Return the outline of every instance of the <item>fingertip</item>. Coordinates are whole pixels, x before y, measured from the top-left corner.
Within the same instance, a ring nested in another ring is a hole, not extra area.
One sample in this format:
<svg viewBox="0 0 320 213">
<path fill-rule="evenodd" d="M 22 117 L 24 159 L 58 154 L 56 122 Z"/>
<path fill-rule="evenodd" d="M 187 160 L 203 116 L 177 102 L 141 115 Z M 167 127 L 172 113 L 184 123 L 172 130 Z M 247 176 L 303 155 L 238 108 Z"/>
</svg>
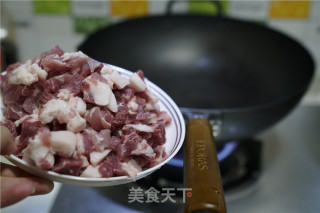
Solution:
<svg viewBox="0 0 320 213">
<path fill-rule="evenodd" d="M 0 144 L 1 151 L 1 155 L 4 155 L 13 153 L 15 151 L 17 147 L 13 137 L 11 133 L 7 127 L 0 125 L 0 138 L 1 146 Z"/>
<path fill-rule="evenodd" d="M 49 180 L 45 180 L 44 183 L 46 185 L 47 185 L 46 193 L 50 193 L 53 189 L 54 187 L 54 183 L 53 182 Z"/>
<path fill-rule="evenodd" d="M 33 195 L 39 195 L 46 194 L 50 193 L 53 189 L 54 187 L 54 183 L 51 181 L 45 179 L 39 178 L 32 178 L 32 184 L 35 188 L 35 193 L 34 191 Z"/>
<path fill-rule="evenodd" d="M 54 188 L 54 182 L 52 181 L 48 181 L 47 185 L 48 183 L 48 189 L 50 193 Z"/>
</svg>

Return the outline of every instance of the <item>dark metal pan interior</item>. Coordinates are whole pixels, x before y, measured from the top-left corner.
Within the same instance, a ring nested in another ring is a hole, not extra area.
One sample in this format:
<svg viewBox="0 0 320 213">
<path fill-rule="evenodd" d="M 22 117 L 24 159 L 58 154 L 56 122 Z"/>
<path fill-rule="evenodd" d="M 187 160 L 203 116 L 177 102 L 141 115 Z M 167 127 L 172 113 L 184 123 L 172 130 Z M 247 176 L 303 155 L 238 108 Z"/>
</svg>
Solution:
<svg viewBox="0 0 320 213">
<path fill-rule="evenodd" d="M 142 69 L 150 80 L 157 84 L 171 95 L 180 107 L 215 109 L 224 109 L 250 107 L 271 103 L 293 95 L 309 84 L 313 71 L 313 62 L 308 53 L 298 43 L 279 33 L 259 25 L 231 19 L 203 16 L 187 16 L 164 16 L 132 20 L 106 28 L 92 35 L 80 46 L 80 50 L 98 60 L 125 67 L 130 70 Z"/>
</svg>

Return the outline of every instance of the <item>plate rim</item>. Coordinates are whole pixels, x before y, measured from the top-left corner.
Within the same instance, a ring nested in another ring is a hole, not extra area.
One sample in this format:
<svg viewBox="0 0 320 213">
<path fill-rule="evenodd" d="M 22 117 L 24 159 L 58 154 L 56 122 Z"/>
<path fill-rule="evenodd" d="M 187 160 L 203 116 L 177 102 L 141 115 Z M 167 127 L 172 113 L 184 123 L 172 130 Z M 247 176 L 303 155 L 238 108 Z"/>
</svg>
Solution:
<svg viewBox="0 0 320 213">
<path fill-rule="evenodd" d="M 123 184 L 128 183 L 133 181 L 132 177 L 126 176 L 121 176 L 105 178 L 101 177 L 101 178 L 75 176 L 57 173 L 50 170 L 44 170 L 28 163 L 20 158 L 12 154 L 6 156 L 7 159 L 20 168 L 34 175 L 42 177 L 54 181 L 66 184 L 86 186 L 107 186 Z M 168 103 L 172 109 L 175 115 L 175 118 L 179 123 L 176 127 L 179 130 L 177 135 L 179 138 L 174 142 L 173 151 L 160 162 L 160 163 L 153 167 L 144 170 L 138 173 L 136 177 L 136 181 L 154 172 L 170 161 L 178 152 L 181 148 L 184 142 L 185 134 L 186 132 L 185 121 L 181 112 L 177 105 L 168 94 L 155 84 L 149 80 L 146 76 L 145 79 L 147 86 L 151 91 L 156 93 L 156 95 L 164 106 L 164 103 Z M 125 69 L 111 64 L 103 63 L 104 64 L 110 66 L 121 74 L 123 74 L 128 77 L 135 73 Z M 171 119 L 174 119 L 172 116 L 171 111 L 170 115 Z M 162 98 L 158 97 L 159 94 Z M 168 106 L 166 112 L 168 112 Z"/>
</svg>

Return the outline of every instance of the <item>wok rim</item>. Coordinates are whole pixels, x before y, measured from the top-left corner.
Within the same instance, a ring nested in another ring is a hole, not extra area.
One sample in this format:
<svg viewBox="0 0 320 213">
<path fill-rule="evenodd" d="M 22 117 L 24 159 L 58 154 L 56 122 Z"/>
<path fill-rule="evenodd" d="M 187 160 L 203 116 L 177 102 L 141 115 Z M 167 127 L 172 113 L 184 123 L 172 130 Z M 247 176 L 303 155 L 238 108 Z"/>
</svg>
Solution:
<svg viewBox="0 0 320 213">
<path fill-rule="evenodd" d="M 108 26 L 97 31 L 88 36 L 79 46 L 78 49 L 86 43 L 88 42 L 88 40 L 105 30 L 113 30 L 114 27 L 122 27 L 122 25 L 129 25 L 133 22 L 138 22 L 146 20 L 152 20 L 168 18 L 202 18 L 209 19 L 226 22 L 231 22 L 232 25 L 237 24 L 243 24 L 254 27 L 261 30 L 267 31 L 270 33 L 274 33 L 289 41 L 303 52 L 306 56 L 305 60 L 309 60 L 310 70 L 309 68 L 308 74 L 309 76 L 307 81 L 300 84 L 303 84 L 303 86 L 297 87 L 297 89 L 290 93 L 286 95 L 264 103 L 238 107 L 232 107 L 210 108 L 197 108 L 181 106 L 177 104 L 180 110 L 184 111 L 183 110 L 194 113 L 201 113 L 205 112 L 209 114 L 212 113 L 225 113 L 242 112 L 253 111 L 266 108 L 273 107 L 291 100 L 298 97 L 300 101 L 310 86 L 314 77 L 315 69 L 315 61 L 313 56 L 301 42 L 289 35 L 279 30 L 266 25 L 262 25 L 249 20 L 241 19 L 230 17 L 220 16 L 201 14 L 168 14 L 166 15 L 152 15 L 145 17 L 138 17 L 129 19 L 119 22 L 108 25 Z M 121 64 L 115 64 L 113 65 L 121 67 Z"/>
</svg>

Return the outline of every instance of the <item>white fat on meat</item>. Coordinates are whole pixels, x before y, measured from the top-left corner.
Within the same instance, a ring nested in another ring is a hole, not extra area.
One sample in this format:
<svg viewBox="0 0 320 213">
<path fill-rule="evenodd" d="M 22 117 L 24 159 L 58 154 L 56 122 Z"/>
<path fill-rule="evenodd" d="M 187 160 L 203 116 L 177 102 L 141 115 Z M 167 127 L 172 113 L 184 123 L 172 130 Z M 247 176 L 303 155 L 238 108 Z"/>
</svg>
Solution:
<svg viewBox="0 0 320 213">
<path fill-rule="evenodd" d="M 134 96 L 127 104 L 127 106 L 129 110 L 129 112 L 132 112 L 132 114 L 137 111 L 139 106 L 136 101 L 136 96 Z"/>
<path fill-rule="evenodd" d="M 14 122 L 15 126 L 17 127 L 21 124 L 28 118 L 30 117 L 30 115 L 26 115 L 22 117 Z"/>
<path fill-rule="evenodd" d="M 158 97 L 154 96 L 149 90 L 146 90 L 146 92 L 148 95 L 150 100 L 149 101 L 153 103 L 157 103 L 159 101 Z"/>
<path fill-rule="evenodd" d="M 163 146 L 156 146 L 158 147 L 154 148 L 154 152 L 157 153 L 158 156 L 155 158 L 154 163 L 157 164 L 161 162 L 163 158 L 163 156 L 162 158 L 164 151 L 165 153 L 165 146 L 161 145 Z"/>
<path fill-rule="evenodd" d="M 76 116 L 70 119 L 67 123 L 67 130 L 74 132 L 79 132 L 85 129 L 86 127 L 86 120 L 83 118 L 78 114 Z"/>
<path fill-rule="evenodd" d="M 151 102 L 147 102 L 146 105 L 146 109 L 150 111 L 156 110 L 159 111 L 160 109 L 160 108 L 159 104 Z"/>
<path fill-rule="evenodd" d="M 83 137 L 80 133 L 76 133 L 76 149 L 79 154 L 83 154 L 85 152 L 85 148 L 84 144 Z"/>
<path fill-rule="evenodd" d="M 59 122 L 59 123 L 63 124 L 61 123 L 67 123 L 73 118 L 77 115 L 77 112 L 73 109 L 67 106 L 66 107 L 66 108 L 60 111 L 60 113 L 56 117 Z"/>
<path fill-rule="evenodd" d="M 80 159 L 82 160 L 82 167 L 86 167 L 90 165 L 90 164 L 86 156 L 82 155 L 80 155 Z"/>
<path fill-rule="evenodd" d="M 160 106 L 158 104 L 159 99 L 155 96 L 148 90 L 146 90 L 146 92 L 149 97 L 149 99 L 147 103 L 146 104 L 146 109 L 149 110 L 160 110 Z"/>
<path fill-rule="evenodd" d="M 37 63 L 33 63 L 29 68 L 29 72 L 32 73 L 33 73 L 37 74 L 38 78 L 38 79 L 43 80 L 45 80 L 46 79 L 48 74 L 45 70 L 40 67 L 39 66 Z"/>
<path fill-rule="evenodd" d="M 83 80 L 89 84 L 89 91 L 87 91 L 88 93 L 92 95 L 94 103 L 99 106 L 104 106 L 108 107 L 111 111 L 115 112 L 119 111 L 118 110 L 116 99 L 109 85 L 100 81 L 96 80 L 93 80 L 90 76 Z"/>
<path fill-rule="evenodd" d="M 113 70 L 111 66 L 106 64 L 105 63 L 100 72 L 102 74 L 111 74 Z"/>
<path fill-rule="evenodd" d="M 112 91 L 109 85 L 105 83 L 95 80 L 91 79 L 91 76 L 90 76 L 83 80 L 89 84 L 89 91 L 88 91 L 93 97 L 94 103 L 100 106 L 106 106 L 109 104 Z"/>
<path fill-rule="evenodd" d="M 42 168 L 43 163 L 45 162 L 47 168 L 46 169 L 52 168 L 54 164 L 54 157 L 52 153 L 50 153 L 50 151 L 49 147 L 45 146 L 38 135 L 37 135 L 34 137 L 29 139 L 29 143 L 24 153 L 24 155 L 30 155 L 27 157 L 28 156 L 24 156 L 24 158 L 28 158 L 32 159 L 36 166 Z"/>
<path fill-rule="evenodd" d="M 66 123 L 67 125 L 67 129 L 73 132 L 78 132 L 82 130 L 86 127 L 86 120 L 79 115 L 84 115 L 86 111 L 86 105 L 82 99 L 78 97 L 72 97 L 74 98 L 70 98 L 69 102 L 59 99 L 52 99 L 45 104 L 39 114 L 39 120 L 44 124 L 52 122 L 55 119 L 59 119 L 57 120 L 61 123 Z"/>
<path fill-rule="evenodd" d="M 171 121 L 171 117 L 167 114 L 169 113 L 165 113 L 161 112 L 157 114 L 153 113 L 150 118 L 149 123 L 156 124 L 159 120 L 160 122 L 160 120 L 166 124 L 169 124 Z"/>
<path fill-rule="evenodd" d="M 37 65 L 39 64 L 33 63 L 35 64 L 31 64 L 31 60 L 26 63 L 21 65 L 11 72 L 8 76 L 8 82 L 12 84 L 22 84 L 28 86 L 38 81 L 39 80 L 45 80 L 47 77 L 48 73 L 44 70 Z"/>
<path fill-rule="evenodd" d="M 120 75 L 117 71 L 113 71 L 110 76 L 111 80 L 114 82 L 118 89 L 122 89 L 129 84 L 129 79 L 127 77 Z"/>
<path fill-rule="evenodd" d="M 28 147 L 28 146 L 23 150 L 22 151 L 22 160 L 31 165 L 35 165 L 35 163 L 33 159 L 31 159 L 31 151 Z"/>
<path fill-rule="evenodd" d="M 142 171 L 142 169 L 137 163 L 134 159 L 129 160 L 127 163 L 121 163 L 122 170 L 126 172 L 133 180 L 134 181 L 136 181 L 136 177 L 138 173 Z"/>
<path fill-rule="evenodd" d="M 77 57 L 82 58 L 87 58 L 89 57 L 80 51 L 77 52 L 70 52 L 72 53 L 65 52 L 62 56 L 62 61 L 64 61 L 64 62 L 69 60 L 73 58 L 79 58 Z"/>
<path fill-rule="evenodd" d="M 147 142 L 144 138 L 141 143 L 138 143 L 137 148 L 130 153 L 133 155 L 143 155 L 150 158 L 155 158 L 156 154 L 155 154 L 153 149 L 152 148 Z"/>
<path fill-rule="evenodd" d="M 90 163 L 95 166 L 99 164 L 99 163 L 112 151 L 107 149 L 101 152 L 98 152 L 94 151 L 90 153 Z"/>
<path fill-rule="evenodd" d="M 83 116 L 86 112 L 86 103 L 80 98 L 78 97 L 74 97 L 70 99 L 69 102 L 68 101 L 70 107 L 76 110 L 79 114 Z"/>
<path fill-rule="evenodd" d="M 28 122 L 35 122 L 39 121 L 38 112 L 37 108 L 36 110 L 33 111 L 33 114 L 23 116 L 23 117 L 15 121 L 14 123 L 16 127 L 20 126 L 20 124 L 21 124 L 26 120 L 28 119 Z"/>
<path fill-rule="evenodd" d="M 49 140 L 50 142 L 50 148 L 53 153 L 57 153 L 59 155 L 69 157 L 74 153 L 76 149 L 77 139 L 75 134 L 69 131 L 52 131 L 51 134 L 51 136 Z"/>
<path fill-rule="evenodd" d="M 107 80 L 107 82 L 111 89 L 112 87 L 113 89 L 114 83 L 111 79 L 110 76 L 110 74 L 101 74 L 102 77 Z"/>
<path fill-rule="evenodd" d="M 72 97 L 73 97 L 73 94 L 69 91 L 71 90 L 65 89 L 60 89 L 58 94 L 57 97 L 59 98 L 67 101 L 68 100 Z"/>
<path fill-rule="evenodd" d="M 110 101 L 107 107 L 113 112 L 117 112 L 118 111 L 118 107 L 116 99 L 114 94 L 112 92 L 111 98 L 110 96 Z"/>
<path fill-rule="evenodd" d="M 123 126 L 123 130 L 126 130 L 130 128 L 133 128 L 138 131 L 143 132 L 154 132 L 154 129 L 151 127 L 147 125 L 143 124 L 127 124 Z"/>
<path fill-rule="evenodd" d="M 54 160 L 53 156 L 50 152 L 50 151 L 49 147 L 43 145 L 42 141 L 40 140 L 39 135 L 37 135 L 33 138 L 35 139 L 29 139 L 29 143 L 28 148 L 29 149 L 31 150 L 30 154 L 30 158 L 34 161 L 37 167 L 41 167 L 41 163 L 43 160 L 47 160 L 47 164 L 48 162 L 50 164 L 50 168 L 52 168 L 54 164 Z"/>
<path fill-rule="evenodd" d="M 42 124 L 46 124 L 52 122 L 52 120 L 58 117 L 62 111 L 63 111 L 67 108 L 68 104 L 66 101 L 58 99 L 52 99 L 45 104 L 44 103 L 42 110 L 40 110 L 39 119 L 40 120 Z"/>
<path fill-rule="evenodd" d="M 102 176 L 100 172 L 99 171 L 99 166 L 93 167 L 95 166 L 89 165 L 82 173 L 80 176 L 82 177 L 97 178 L 101 178 Z"/>
<path fill-rule="evenodd" d="M 133 88 L 134 89 L 138 92 L 142 92 L 146 90 L 147 87 L 146 86 L 145 82 L 141 79 L 137 73 L 134 73 L 134 74 L 130 76 L 129 83 L 129 87 Z"/>
</svg>

